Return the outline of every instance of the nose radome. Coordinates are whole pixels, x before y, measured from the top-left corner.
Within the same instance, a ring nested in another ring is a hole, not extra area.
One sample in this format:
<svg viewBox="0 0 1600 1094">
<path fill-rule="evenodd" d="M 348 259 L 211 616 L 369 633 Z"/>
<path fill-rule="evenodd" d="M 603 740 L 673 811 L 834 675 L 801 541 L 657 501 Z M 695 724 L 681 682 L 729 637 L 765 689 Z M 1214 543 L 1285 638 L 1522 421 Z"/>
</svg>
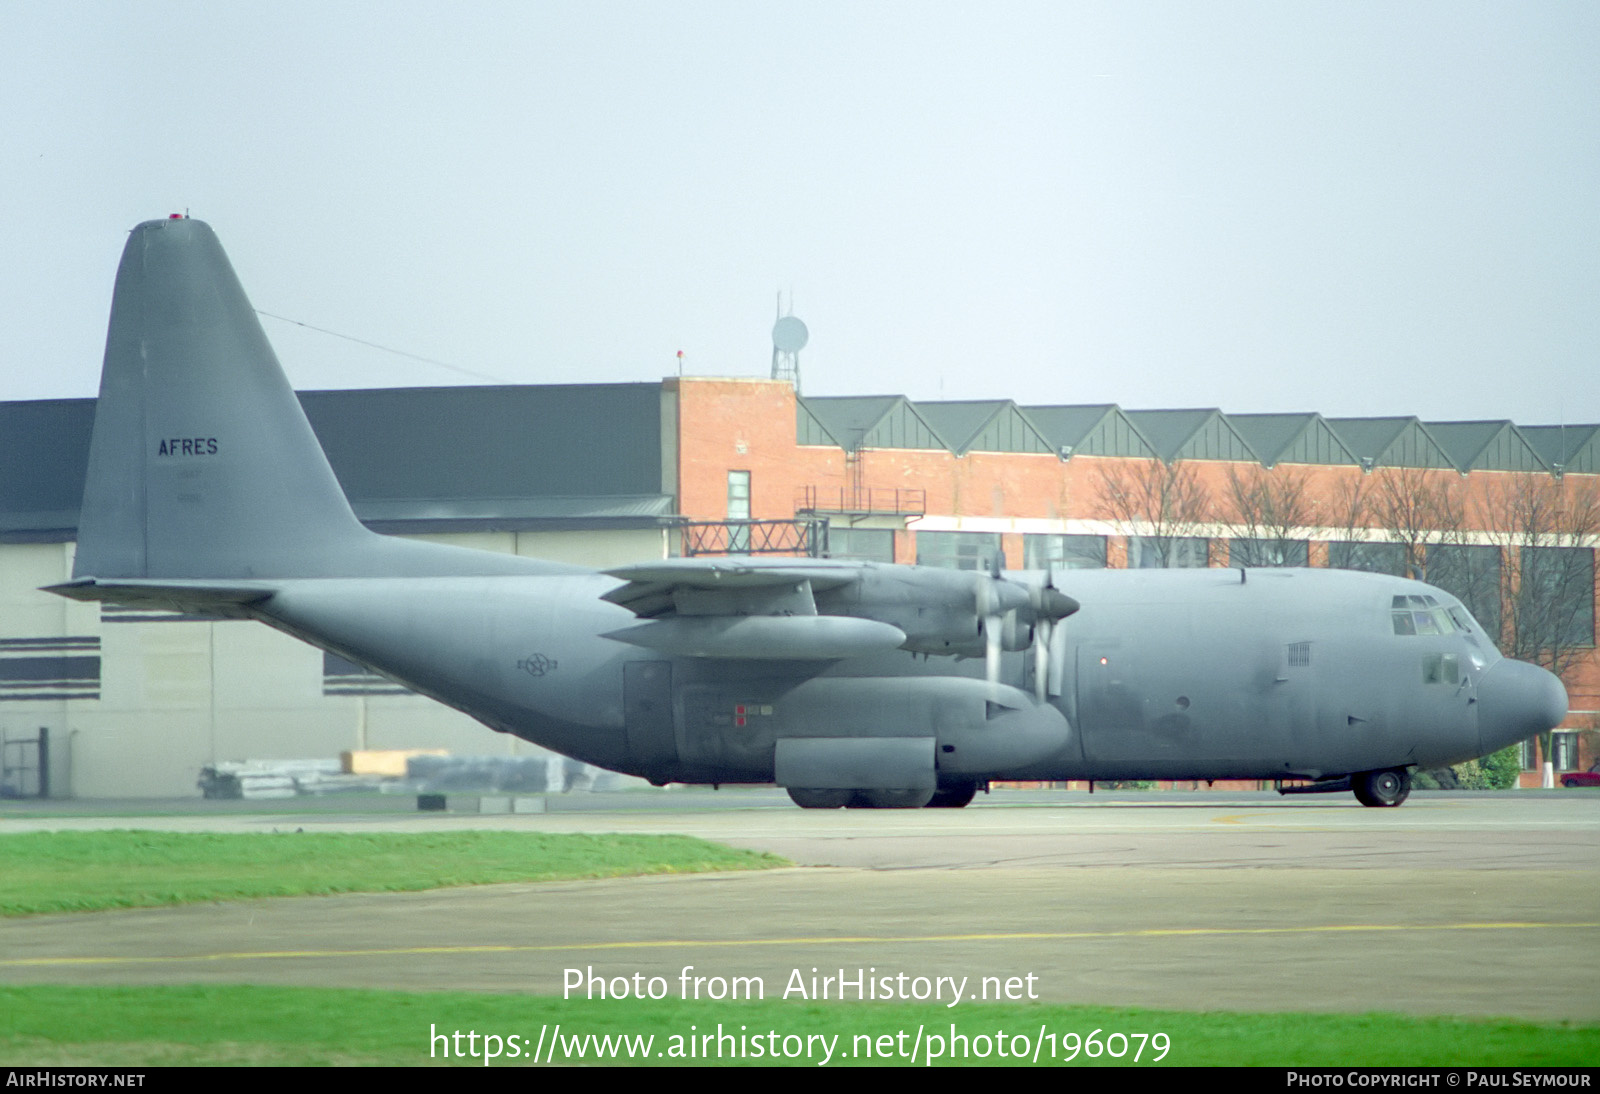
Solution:
<svg viewBox="0 0 1600 1094">
<path fill-rule="evenodd" d="M 1565 719 L 1568 711 L 1568 696 L 1559 678 L 1536 665 L 1505 658 L 1493 665 L 1480 681 L 1478 688 L 1480 747 L 1484 755 L 1556 727 Z"/>
</svg>

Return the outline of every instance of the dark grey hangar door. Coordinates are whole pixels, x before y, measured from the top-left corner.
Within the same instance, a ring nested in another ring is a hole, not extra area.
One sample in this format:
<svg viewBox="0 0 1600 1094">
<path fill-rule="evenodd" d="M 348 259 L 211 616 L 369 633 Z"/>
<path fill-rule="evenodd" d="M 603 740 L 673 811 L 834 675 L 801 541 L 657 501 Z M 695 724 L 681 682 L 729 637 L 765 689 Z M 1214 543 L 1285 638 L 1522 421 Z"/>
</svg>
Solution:
<svg viewBox="0 0 1600 1094">
<path fill-rule="evenodd" d="M 635 763 L 646 770 L 676 764 L 677 755 L 672 702 L 672 671 L 670 661 L 634 661 L 624 665 L 624 706 L 625 726 L 629 752 Z"/>
</svg>

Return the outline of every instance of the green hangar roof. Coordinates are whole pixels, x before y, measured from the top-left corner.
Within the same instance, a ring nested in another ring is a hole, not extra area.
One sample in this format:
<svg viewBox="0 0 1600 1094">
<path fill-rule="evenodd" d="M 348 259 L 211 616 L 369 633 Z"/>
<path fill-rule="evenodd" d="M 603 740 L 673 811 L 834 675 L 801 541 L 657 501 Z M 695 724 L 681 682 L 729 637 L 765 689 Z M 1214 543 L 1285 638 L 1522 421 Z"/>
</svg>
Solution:
<svg viewBox="0 0 1600 1094">
<path fill-rule="evenodd" d="M 942 436 L 950 442 L 950 450 L 959 456 L 970 451 L 998 452 L 1056 453 L 1031 420 L 1010 400 L 987 401 L 916 402 L 915 409 Z"/>
<path fill-rule="evenodd" d="M 1161 459 L 1168 462 L 1181 459 L 1219 460 L 1255 462 L 1260 458 L 1218 409 L 1173 409 L 1126 412 L 1128 417 L 1149 440 Z"/>
<path fill-rule="evenodd" d="M 904 396 L 900 396 L 797 398 L 797 440 L 802 445 L 835 445 L 849 452 L 874 448 L 940 449 L 950 447 L 947 442 Z"/>
<path fill-rule="evenodd" d="M 1416 417 L 1390 417 L 1386 418 L 1344 418 L 1328 419 L 1328 424 L 1366 468 L 1382 466 L 1451 469 L 1455 463 Z"/>
<path fill-rule="evenodd" d="M 1426 422 L 1426 429 L 1449 455 L 1456 469 L 1463 473 L 1472 470 L 1491 470 L 1532 472 L 1549 470 L 1546 463 L 1510 421 L 1480 421 L 1476 422 Z"/>
<path fill-rule="evenodd" d="M 1112 403 L 1095 405 L 1029 406 L 1023 411 L 1047 439 L 1053 449 L 1063 460 L 1075 455 L 1112 456 L 1134 458 L 1156 458 L 1155 450 L 1121 409 Z"/>
<path fill-rule="evenodd" d="M 1311 464 L 1357 464 L 1358 459 L 1321 416 L 1315 413 L 1269 414 L 1226 415 L 1228 421 L 1259 457 L 1263 465 L 1270 468 L 1280 463 Z"/>
<path fill-rule="evenodd" d="M 1553 470 L 1587 474 L 1600 474 L 1600 425 L 1579 425 L 1573 426 L 1558 425 L 1554 426 L 1529 426 L 1519 427 L 1522 434 Z"/>
</svg>

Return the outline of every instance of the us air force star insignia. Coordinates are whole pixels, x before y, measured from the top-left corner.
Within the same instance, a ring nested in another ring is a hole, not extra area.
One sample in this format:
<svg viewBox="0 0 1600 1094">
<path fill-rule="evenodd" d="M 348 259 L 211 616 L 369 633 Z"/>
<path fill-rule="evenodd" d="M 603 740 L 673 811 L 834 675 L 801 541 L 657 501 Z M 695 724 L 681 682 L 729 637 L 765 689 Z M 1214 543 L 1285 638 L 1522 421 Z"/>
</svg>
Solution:
<svg viewBox="0 0 1600 1094">
<path fill-rule="evenodd" d="M 540 677 L 556 670 L 558 662 L 547 657 L 541 653 L 537 653 L 517 663 L 519 669 L 526 672 L 531 676 Z"/>
</svg>

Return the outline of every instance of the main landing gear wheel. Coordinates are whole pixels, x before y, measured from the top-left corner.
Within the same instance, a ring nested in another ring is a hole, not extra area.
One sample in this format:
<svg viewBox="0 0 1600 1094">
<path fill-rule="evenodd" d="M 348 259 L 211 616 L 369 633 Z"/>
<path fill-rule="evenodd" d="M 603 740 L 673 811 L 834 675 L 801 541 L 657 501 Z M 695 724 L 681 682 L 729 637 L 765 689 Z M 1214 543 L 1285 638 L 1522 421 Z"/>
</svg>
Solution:
<svg viewBox="0 0 1600 1094">
<path fill-rule="evenodd" d="M 938 789 L 928 803 L 928 807 L 935 808 L 961 808 L 967 806 L 973 799 L 977 791 L 977 784 L 967 784 L 959 786 Z"/>
<path fill-rule="evenodd" d="M 1410 794 L 1412 780 L 1409 769 L 1398 768 L 1361 773 L 1351 777 L 1351 784 L 1356 797 L 1365 807 L 1395 807 L 1404 802 Z"/>
<path fill-rule="evenodd" d="M 811 809 L 838 809 L 850 803 L 856 791 L 845 789 L 791 788 L 786 790 L 793 802 L 802 808 Z"/>
<path fill-rule="evenodd" d="M 898 809 L 911 809 L 920 808 L 929 804 L 934 795 L 933 789 L 872 789 L 856 791 L 848 806 L 852 808 Z"/>
</svg>

